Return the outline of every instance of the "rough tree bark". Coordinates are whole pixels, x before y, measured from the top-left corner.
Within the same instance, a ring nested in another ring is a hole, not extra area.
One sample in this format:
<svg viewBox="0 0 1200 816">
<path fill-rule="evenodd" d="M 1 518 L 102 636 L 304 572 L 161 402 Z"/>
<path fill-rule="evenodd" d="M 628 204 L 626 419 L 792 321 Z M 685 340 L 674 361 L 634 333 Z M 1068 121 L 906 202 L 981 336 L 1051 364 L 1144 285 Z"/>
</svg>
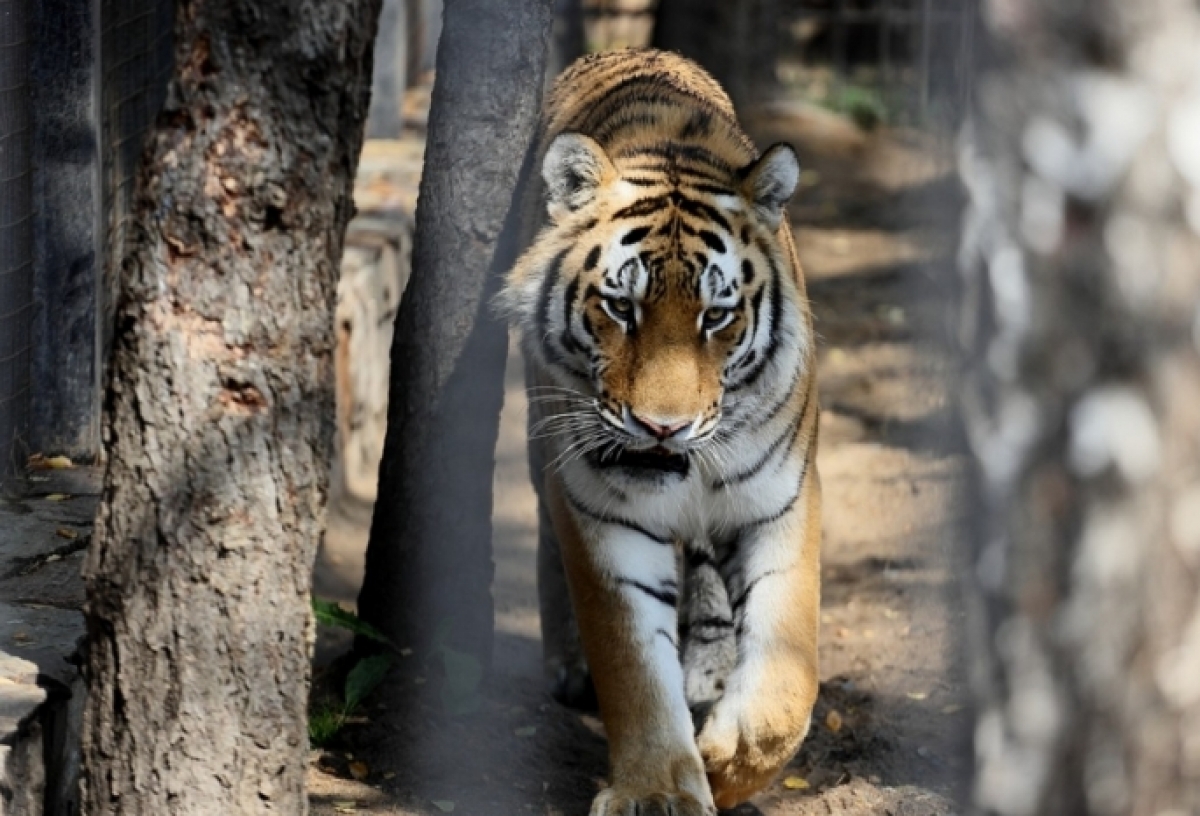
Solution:
<svg viewBox="0 0 1200 816">
<path fill-rule="evenodd" d="M 491 299 L 515 252 L 515 189 L 533 137 L 540 106 L 553 0 L 446 0 L 417 214 L 412 276 L 397 318 L 392 348 L 388 428 L 358 612 L 401 644 L 426 656 L 439 632 L 486 665 L 490 662 L 493 625 L 491 539 L 492 478 L 507 342 L 506 330 L 491 312 Z"/>
<path fill-rule="evenodd" d="M 961 153 L 960 168 L 971 197 L 960 258 L 967 292 L 961 336 L 970 357 L 961 411 L 975 459 L 974 636 L 979 702 L 975 804 L 981 814 L 1182 816 L 1200 812 L 1200 365 L 1197 353 L 1200 264 L 1200 10 L 1195 3 L 1159 0 L 1062 3 L 1057 0 L 991 0 L 985 3 L 991 52 L 977 88 L 977 109 Z"/>
<path fill-rule="evenodd" d="M 721 83 L 739 110 L 767 99 L 776 88 L 775 68 L 779 50 L 780 0 L 659 0 L 652 43 L 654 47 L 678 52 L 700 63 Z"/>
<path fill-rule="evenodd" d="M 309 657 L 313 628 L 309 608 L 310 573 L 323 518 L 333 434 L 332 309 L 343 230 L 352 212 L 351 190 L 366 111 L 378 0 L 319 5 L 278 0 L 180 2 L 176 18 L 176 66 L 165 108 L 154 126 L 139 173 L 132 236 L 125 255 L 104 426 L 108 465 L 101 508 L 86 565 L 89 690 L 83 732 L 83 811 L 88 814 L 303 814 Z"/>
</svg>

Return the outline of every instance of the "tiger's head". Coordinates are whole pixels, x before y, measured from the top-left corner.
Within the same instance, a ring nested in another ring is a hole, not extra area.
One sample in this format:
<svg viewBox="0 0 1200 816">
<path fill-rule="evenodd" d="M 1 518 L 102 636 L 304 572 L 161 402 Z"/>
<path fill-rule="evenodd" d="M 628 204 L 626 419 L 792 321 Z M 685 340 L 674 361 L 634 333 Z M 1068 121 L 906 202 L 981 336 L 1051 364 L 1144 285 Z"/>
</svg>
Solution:
<svg viewBox="0 0 1200 816">
<path fill-rule="evenodd" d="M 790 146 L 777 144 L 751 163 L 718 176 L 712 168 L 704 179 L 688 171 L 647 169 L 644 154 L 610 157 L 594 139 L 568 132 L 553 139 L 546 152 L 542 168 L 549 220 L 510 274 L 500 302 L 523 331 L 527 350 L 557 382 L 571 408 L 562 424 L 597 439 L 591 452 L 601 458 L 670 454 L 665 463 L 706 444 L 722 426 L 753 421 L 753 407 L 789 385 L 767 383 L 784 356 L 795 360 L 808 339 L 788 254 L 781 243 L 783 211 L 799 180 L 799 164 Z"/>
</svg>

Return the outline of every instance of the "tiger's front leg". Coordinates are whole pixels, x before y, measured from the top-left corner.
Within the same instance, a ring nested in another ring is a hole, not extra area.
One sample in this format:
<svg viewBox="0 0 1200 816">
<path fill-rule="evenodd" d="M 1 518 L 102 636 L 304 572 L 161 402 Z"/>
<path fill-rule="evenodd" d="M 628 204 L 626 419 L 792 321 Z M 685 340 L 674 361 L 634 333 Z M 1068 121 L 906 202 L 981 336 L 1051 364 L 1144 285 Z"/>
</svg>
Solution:
<svg viewBox="0 0 1200 816">
<path fill-rule="evenodd" d="M 794 754 L 807 733 L 818 689 L 819 565 L 819 488 L 814 477 L 804 487 L 792 508 L 774 521 L 744 529 L 723 558 L 722 570 L 729 592 L 738 646 L 738 661 L 726 681 L 724 696 L 712 709 L 697 738 L 717 807 L 733 807 L 767 786 Z"/>
<path fill-rule="evenodd" d="M 710 816 L 716 811 L 696 742 L 686 698 L 677 640 L 677 564 L 672 541 L 606 517 L 569 496 L 562 486 L 549 479 L 552 512 L 587 660 L 591 669 L 609 744 L 611 783 L 593 802 L 590 816 Z"/>
</svg>

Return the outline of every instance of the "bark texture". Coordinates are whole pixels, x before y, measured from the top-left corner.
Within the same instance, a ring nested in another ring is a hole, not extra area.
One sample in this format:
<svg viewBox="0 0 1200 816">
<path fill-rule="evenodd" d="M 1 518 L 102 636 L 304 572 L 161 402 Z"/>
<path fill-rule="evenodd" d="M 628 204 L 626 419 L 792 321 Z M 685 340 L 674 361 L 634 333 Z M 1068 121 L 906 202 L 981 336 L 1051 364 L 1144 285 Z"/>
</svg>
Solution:
<svg viewBox="0 0 1200 816">
<path fill-rule="evenodd" d="M 493 627 L 491 537 L 492 478 L 507 344 L 507 332 L 491 311 L 491 300 L 515 253 L 518 177 L 527 163 L 540 105 L 554 0 L 446 0 L 423 173 L 416 216 L 412 277 L 399 311 L 392 347 L 388 425 L 359 612 L 400 644 L 426 655 L 438 633 L 488 665 Z"/>
<path fill-rule="evenodd" d="M 962 413 L 975 460 L 974 635 L 978 696 L 976 804 L 979 813 L 1051 816 L 1101 815 L 1172 816 L 1200 813 L 1200 358 L 1197 353 L 1200 277 L 1200 6 L 1176 0 L 1072 2 L 1053 0 L 991 0 L 985 3 L 990 53 L 977 88 L 976 112 L 962 145 L 959 167 L 971 197 L 960 258 L 967 291 L 962 336 L 971 364 L 962 393 Z"/>
<path fill-rule="evenodd" d="M 103 434 L 108 460 L 102 503 L 86 565 L 89 692 L 83 731 L 84 814 L 303 814 L 309 658 L 313 627 L 309 610 L 310 570 L 323 523 L 334 423 L 332 310 L 343 231 L 352 211 L 351 190 L 367 105 L 378 0 L 328 4 L 228 0 L 179 3 L 176 19 L 176 66 L 166 105 L 149 138 L 137 180 L 134 222 L 124 258 Z"/>
</svg>

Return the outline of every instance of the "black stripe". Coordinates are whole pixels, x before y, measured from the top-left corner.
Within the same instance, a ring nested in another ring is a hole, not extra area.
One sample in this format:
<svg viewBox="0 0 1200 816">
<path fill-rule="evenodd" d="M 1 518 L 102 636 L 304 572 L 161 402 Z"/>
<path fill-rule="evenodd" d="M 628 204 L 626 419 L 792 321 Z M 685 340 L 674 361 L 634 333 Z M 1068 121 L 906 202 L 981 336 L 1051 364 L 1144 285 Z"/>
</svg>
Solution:
<svg viewBox="0 0 1200 816">
<path fill-rule="evenodd" d="M 731 610 L 736 614 L 745 604 L 749 599 L 751 593 L 761 581 L 765 578 L 784 573 L 784 570 L 772 569 L 760 574 L 753 579 L 750 583 L 731 604 Z"/>
<path fill-rule="evenodd" d="M 730 196 L 737 195 L 735 191 L 726 187 L 714 184 L 702 183 L 703 184 L 692 185 L 694 189 L 700 192 L 715 195 L 726 195 Z"/>
<path fill-rule="evenodd" d="M 658 179 L 641 177 L 625 177 L 622 180 L 635 186 L 648 187 L 652 187 L 661 185 L 665 183 L 662 179 Z"/>
<path fill-rule="evenodd" d="M 759 326 L 762 320 L 762 311 L 761 304 L 768 287 L 764 284 L 752 297 L 748 314 L 747 325 L 743 330 L 743 334 L 748 332 L 752 338 L 756 335 Z M 728 366 L 729 371 L 737 371 L 748 365 L 752 365 L 758 357 L 757 349 L 751 346 L 744 355 Z M 728 390 L 734 390 L 740 379 L 727 385 Z M 735 347 L 740 346 L 742 339 L 739 335 L 738 342 Z"/>
<path fill-rule="evenodd" d="M 683 145 L 671 143 L 662 145 L 634 147 L 618 152 L 613 158 L 630 158 L 643 155 L 657 156 L 675 164 L 681 159 L 696 162 L 726 174 L 733 174 L 734 168 L 726 161 L 711 151 L 697 145 Z"/>
<path fill-rule="evenodd" d="M 699 236 L 709 248 L 719 253 L 724 253 L 726 249 L 724 242 L 715 233 L 703 229 L 699 231 Z"/>
<path fill-rule="evenodd" d="M 667 588 L 655 588 L 634 580 L 626 578 L 619 578 L 617 583 L 622 586 L 627 586 L 637 590 L 658 601 L 663 604 L 673 608 L 677 605 L 678 597 L 677 593 L 671 589 Z"/>
<path fill-rule="evenodd" d="M 743 525 L 739 531 L 739 535 L 747 530 L 767 525 L 781 518 L 793 510 L 804 488 L 807 474 L 816 445 L 815 438 L 810 442 L 805 454 L 798 480 L 797 487 L 791 499 L 778 511 Z"/>
<path fill-rule="evenodd" d="M 585 259 L 584 267 L 585 271 L 589 271 L 595 268 L 599 260 L 601 252 L 601 246 L 594 246 L 589 252 Z"/>
<path fill-rule="evenodd" d="M 552 260 L 545 274 L 539 293 L 536 321 L 539 337 L 545 337 L 548 331 L 549 307 L 553 292 L 553 288 L 560 275 L 563 261 L 570 248 L 561 250 Z"/>
<path fill-rule="evenodd" d="M 677 203 L 682 211 L 694 216 L 710 220 L 719 225 L 728 232 L 733 232 L 730 224 L 720 211 L 704 202 L 681 196 Z"/>
<path fill-rule="evenodd" d="M 645 216 L 658 212 L 666 207 L 670 202 L 669 196 L 664 195 L 641 199 L 611 215 L 612 220 L 618 220 Z"/>
<path fill-rule="evenodd" d="M 711 133 L 712 123 L 712 115 L 710 112 L 701 110 L 694 113 L 685 124 L 679 134 L 679 138 L 684 139 L 692 138 L 698 136 L 706 136 Z"/>
<path fill-rule="evenodd" d="M 678 641 L 668 632 L 664 629 L 660 628 L 656 630 L 656 634 L 663 636 L 677 651 L 679 648 Z"/>
<path fill-rule="evenodd" d="M 732 620 L 719 617 L 711 616 L 693 622 L 689 622 L 689 626 L 693 628 L 705 628 L 728 629 L 734 628 Z"/>
<path fill-rule="evenodd" d="M 720 479 L 712 485 L 712 489 L 719 490 L 747 481 L 761 472 L 778 451 L 785 441 L 790 444 L 794 442 L 803 425 L 809 402 L 814 389 L 810 381 L 810 388 L 805 392 L 804 400 L 796 417 L 770 445 L 762 457 L 748 468 L 731 476 Z M 788 399 L 792 396 L 789 390 Z"/>
<path fill-rule="evenodd" d="M 774 356 L 780 342 L 783 296 L 778 266 L 768 256 L 768 262 L 771 273 L 772 290 L 771 319 L 768 347 L 751 370 L 737 381 L 728 387 L 728 391 L 737 391 L 751 384 L 758 378 Z"/>
<path fill-rule="evenodd" d="M 562 250 L 552 259 L 540 289 L 535 323 L 537 327 L 540 346 L 550 363 L 567 371 L 575 377 L 586 380 L 587 372 L 580 369 L 570 363 L 556 346 L 547 340 L 549 336 L 549 309 L 554 286 L 561 272 L 562 263 L 570 248 Z"/>
<path fill-rule="evenodd" d="M 564 490 L 567 500 L 575 510 L 583 515 L 601 523 L 624 527 L 640 534 L 662 545 L 672 545 L 672 540 L 668 537 L 659 536 L 652 533 L 636 523 L 624 518 L 596 511 L 588 507 L 581 502 L 568 491 Z"/>
<path fill-rule="evenodd" d="M 647 226 L 630 229 L 620 240 L 621 244 L 626 246 L 640 242 L 649 234 L 651 227 Z"/>
</svg>

